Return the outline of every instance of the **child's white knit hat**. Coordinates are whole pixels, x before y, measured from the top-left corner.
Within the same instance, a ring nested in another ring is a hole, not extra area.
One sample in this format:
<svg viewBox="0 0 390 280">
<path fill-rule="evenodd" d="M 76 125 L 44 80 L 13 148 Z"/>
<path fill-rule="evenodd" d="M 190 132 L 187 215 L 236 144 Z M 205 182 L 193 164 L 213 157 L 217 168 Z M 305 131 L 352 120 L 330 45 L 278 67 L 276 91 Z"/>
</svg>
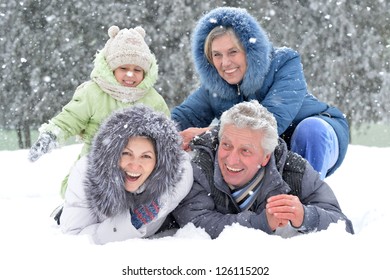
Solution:
<svg viewBox="0 0 390 280">
<path fill-rule="evenodd" d="M 116 26 L 111 26 L 108 30 L 108 34 L 110 38 L 106 43 L 104 50 L 104 54 L 107 62 L 111 69 L 114 70 L 120 66 L 128 64 L 132 64 L 140 66 L 145 72 L 149 71 L 152 59 L 152 55 L 148 45 L 144 42 L 145 31 L 142 27 L 138 26 L 134 28 L 127 29 L 125 28 L 121 30 Z"/>
</svg>

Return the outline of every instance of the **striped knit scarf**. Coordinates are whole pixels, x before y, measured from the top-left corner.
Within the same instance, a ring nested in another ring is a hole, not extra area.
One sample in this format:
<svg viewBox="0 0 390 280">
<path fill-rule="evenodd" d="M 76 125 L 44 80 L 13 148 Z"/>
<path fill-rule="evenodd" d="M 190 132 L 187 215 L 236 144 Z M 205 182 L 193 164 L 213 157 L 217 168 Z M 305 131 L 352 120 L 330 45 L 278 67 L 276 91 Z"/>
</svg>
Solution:
<svg viewBox="0 0 390 280">
<path fill-rule="evenodd" d="M 229 185 L 233 197 L 242 211 L 246 211 L 247 210 L 251 207 L 255 200 L 262 184 L 262 179 L 264 176 L 264 172 L 265 174 L 264 168 L 261 168 L 257 174 L 248 184 L 243 187 L 239 188 L 234 188 L 233 186 Z"/>
</svg>

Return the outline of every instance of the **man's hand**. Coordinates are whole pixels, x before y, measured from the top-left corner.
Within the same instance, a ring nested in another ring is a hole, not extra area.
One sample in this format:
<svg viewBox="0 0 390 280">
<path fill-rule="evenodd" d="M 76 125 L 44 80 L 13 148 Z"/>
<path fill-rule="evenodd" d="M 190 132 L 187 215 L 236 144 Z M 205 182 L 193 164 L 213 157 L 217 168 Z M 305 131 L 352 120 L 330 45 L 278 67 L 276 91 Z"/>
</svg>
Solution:
<svg viewBox="0 0 390 280">
<path fill-rule="evenodd" d="M 189 128 L 184 130 L 180 132 L 180 134 L 182 137 L 183 141 L 182 146 L 183 150 L 188 151 L 190 150 L 189 144 L 193 139 L 195 137 L 209 130 L 209 127 L 203 128 L 199 128 L 191 127 Z"/>
<path fill-rule="evenodd" d="M 294 227 L 299 227 L 302 225 L 304 217 L 304 209 L 302 204 L 297 196 L 289 195 L 285 194 L 281 194 L 270 197 L 267 201 L 266 208 L 266 214 L 269 226 L 272 230 L 276 230 L 276 228 L 285 226 L 290 221 Z"/>
</svg>

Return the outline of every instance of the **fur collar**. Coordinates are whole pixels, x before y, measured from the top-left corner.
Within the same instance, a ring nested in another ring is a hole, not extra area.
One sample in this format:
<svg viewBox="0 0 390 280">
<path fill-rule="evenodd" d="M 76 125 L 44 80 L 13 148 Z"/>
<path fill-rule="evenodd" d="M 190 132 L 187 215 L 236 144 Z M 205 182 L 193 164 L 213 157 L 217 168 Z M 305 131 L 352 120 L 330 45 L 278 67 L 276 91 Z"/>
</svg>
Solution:
<svg viewBox="0 0 390 280">
<path fill-rule="evenodd" d="M 164 194 L 176 191 L 175 187 L 181 178 L 182 170 L 182 163 L 184 159 L 184 152 L 181 148 L 181 138 L 176 129 L 175 124 L 164 115 L 143 105 L 138 105 L 115 112 L 100 128 L 94 139 L 88 158 L 88 165 L 85 183 L 85 189 L 91 211 L 101 220 L 129 210 L 134 209 L 143 204 L 150 203 L 152 199 L 158 199 Z M 156 140 L 157 162 L 155 169 L 145 183 L 145 190 L 139 194 L 128 193 L 124 188 L 124 173 L 118 166 L 121 154 L 130 137 L 140 135 L 147 136 Z"/>
</svg>

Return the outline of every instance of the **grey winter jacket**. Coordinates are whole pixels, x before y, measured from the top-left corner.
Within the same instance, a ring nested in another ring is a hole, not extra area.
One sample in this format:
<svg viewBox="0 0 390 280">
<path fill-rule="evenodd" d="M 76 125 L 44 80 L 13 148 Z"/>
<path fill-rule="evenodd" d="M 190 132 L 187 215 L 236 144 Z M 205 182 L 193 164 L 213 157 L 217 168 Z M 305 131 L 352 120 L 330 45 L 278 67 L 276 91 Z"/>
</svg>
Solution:
<svg viewBox="0 0 390 280">
<path fill-rule="evenodd" d="M 139 238 L 150 237 L 158 231 L 168 216 L 188 193 L 193 183 L 193 174 L 189 155 L 182 150 L 180 145 L 181 139 L 173 122 L 162 114 L 142 105 L 134 106 L 114 113 L 101 127 L 94 140 L 90 153 L 79 160 L 75 165 L 70 173 L 60 225 L 63 233 L 80 234 L 90 234 L 94 243 L 103 244 L 108 242 L 125 240 L 131 238 Z M 140 188 L 138 193 L 127 192 L 124 187 L 124 172 L 119 166 L 119 162 L 122 152 L 130 137 L 141 135 L 154 139 L 157 158 L 156 167 Z M 149 223 L 145 223 L 138 229 L 132 224 L 130 211 L 144 205 L 149 205 L 153 200 L 158 202 L 159 210 L 157 214 Z"/>
<path fill-rule="evenodd" d="M 234 223 L 247 227 L 261 230 L 269 234 L 277 234 L 284 235 L 283 230 L 274 232 L 268 225 L 265 211 L 266 201 L 270 196 L 292 192 L 289 186 L 282 178 L 286 162 L 288 152 L 285 142 L 281 139 L 277 149 L 279 154 L 277 160 L 274 153 L 265 168 L 265 173 L 260 191 L 257 198 L 251 208 L 247 211 L 241 212 L 231 195 L 230 189 L 224 181 L 218 167 L 216 138 L 206 134 L 196 140 L 192 148 L 197 153 L 204 152 L 202 157 L 210 157 L 210 161 L 213 165 L 213 186 L 211 184 L 204 165 L 193 162 L 194 176 L 194 184 L 190 192 L 175 210 L 173 215 L 180 226 L 190 223 L 202 228 L 213 238 L 218 237 L 225 227 Z M 342 212 L 338 202 L 333 192 L 326 182 L 322 181 L 316 171 L 304 159 L 304 165 L 299 198 L 303 205 L 305 211 L 303 225 L 299 228 L 289 227 L 290 235 L 327 229 L 330 224 L 342 220 L 346 222 L 346 231 L 353 234 L 353 227 L 351 222 Z M 215 201 L 215 190 L 224 197 L 224 205 Z"/>
</svg>

